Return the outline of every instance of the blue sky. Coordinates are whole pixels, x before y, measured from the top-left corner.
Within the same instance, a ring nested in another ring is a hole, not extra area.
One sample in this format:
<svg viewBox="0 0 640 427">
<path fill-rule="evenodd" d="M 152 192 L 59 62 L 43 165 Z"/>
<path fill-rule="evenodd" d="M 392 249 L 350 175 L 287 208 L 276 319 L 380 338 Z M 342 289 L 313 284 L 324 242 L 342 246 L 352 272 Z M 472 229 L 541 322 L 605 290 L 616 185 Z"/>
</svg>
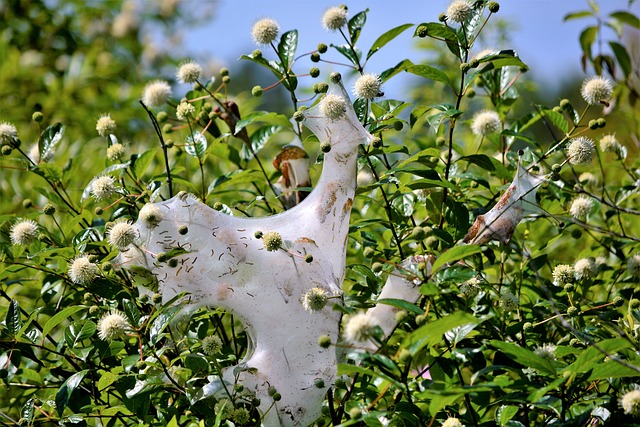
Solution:
<svg viewBox="0 0 640 427">
<path fill-rule="evenodd" d="M 342 44 L 338 34 L 330 33 L 323 29 L 320 21 L 325 9 L 340 4 L 340 1 L 313 0 L 220 0 L 209 24 L 186 32 L 184 41 L 189 51 L 198 60 L 215 58 L 229 66 L 233 70 L 233 64 L 242 53 L 249 53 L 256 47 L 251 38 L 250 34 L 253 23 L 260 18 L 269 17 L 277 20 L 283 31 L 298 28 L 300 36 L 298 53 L 314 50 L 318 42 Z M 514 49 L 531 69 L 530 78 L 550 84 L 559 83 L 558 77 L 581 73 L 578 36 L 582 29 L 596 22 L 591 19 L 585 19 L 563 22 L 563 18 L 567 13 L 588 9 L 587 0 L 503 0 L 498 15 L 510 22 L 512 39 L 503 46 L 478 46 L 477 51 L 487 48 Z M 437 21 L 438 14 L 446 10 L 450 0 L 405 0 L 369 1 L 346 1 L 350 16 L 368 7 L 368 19 L 358 44 L 363 50 L 367 51 L 376 38 L 384 32 L 401 24 Z M 409 29 L 371 58 L 365 71 L 378 73 L 407 57 L 417 63 L 425 54 L 415 51 L 412 39 L 413 29 Z M 627 10 L 628 0 L 599 0 L 602 16 L 613 11 Z M 635 13 L 640 13 L 640 8 L 638 2 L 632 6 Z M 338 53 L 327 54 L 326 58 L 338 59 Z M 612 39 L 613 34 L 609 32 L 607 36 Z"/>
</svg>

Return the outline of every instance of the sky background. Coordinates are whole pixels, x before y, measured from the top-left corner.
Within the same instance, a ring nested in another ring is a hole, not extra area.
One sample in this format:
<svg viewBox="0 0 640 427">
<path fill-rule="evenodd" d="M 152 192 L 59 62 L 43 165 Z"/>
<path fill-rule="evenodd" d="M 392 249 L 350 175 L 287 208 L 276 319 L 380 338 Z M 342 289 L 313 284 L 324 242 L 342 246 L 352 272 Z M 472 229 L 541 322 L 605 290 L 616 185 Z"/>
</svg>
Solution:
<svg viewBox="0 0 640 427">
<path fill-rule="evenodd" d="M 326 9 L 341 3 L 337 1 L 314 0 L 222 0 L 217 3 L 214 16 L 207 25 L 186 32 L 184 42 L 188 49 L 198 60 L 215 58 L 231 68 L 242 53 L 248 54 L 257 47 L 251 39 L 251 28 L 258 19 L 268 17 L 275 19 L 283 32 L 295 28 L 299 30 L 299 43 L 298 54 L 314 50 L 319 42 L 342 44 L 340 35 L 326 31 L 321 24 L 321 18 Z M 502 46 L 478 46 L 473 49 L 476 53 L 485 48 L 514 49 L 530 68 L 529 78 L 557 87 L 569 75 L 577 75 L 580 80 L 585 77 L 580 68 L 580 48 L 578 38 L 580 33 L 586 26 L 595 24 L 593 17 L 564 22 L 563 18 L 567 13 L 590 9 L 586 0 L 502 0 L 497 16 L 508 21 L 511 39 Z M 366 52 L 377 38 L 386 31 L 401 24 L 437 21 L 438 15 L 448 7 L 450 0 L 408 0 L 368 1 L 358 0 L 344 3 L 349 7 L 349 17 L 368 7 L 367 21 L 357 46 Z M 412 39 L 414 28 L 410 28 L 373 56 L 365 68 L 366 72 L 379 73 L 406 58 L 418 62 L 425 59 L 425 53 L 418 52 Z M 628 10 L 628 0 L 600 0 L 601 16 L 606 17 L 611 11 Z M 340 59 L 336 51 L 322 56 L 327 59 Z M 633 13 L 640 14 L 640 5 L 636 2 L 632 7 Z M 615 37 L 609 29 L 604 33 L 609 41 Z M 296 73 L 307 72 L 304 68 L 295 68 Z M 391 95 L 387 86 L 384 93 Z"/>
</svg>

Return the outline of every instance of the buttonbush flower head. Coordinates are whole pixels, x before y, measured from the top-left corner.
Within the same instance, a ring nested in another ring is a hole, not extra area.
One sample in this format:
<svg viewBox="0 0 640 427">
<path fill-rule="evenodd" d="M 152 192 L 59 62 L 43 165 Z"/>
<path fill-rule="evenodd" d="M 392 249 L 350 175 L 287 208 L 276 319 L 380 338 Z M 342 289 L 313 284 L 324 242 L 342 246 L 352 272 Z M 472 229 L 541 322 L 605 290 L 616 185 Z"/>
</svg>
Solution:
<svg viewBox="0 0 640 427">
<path fill-rule="evenodd" d="M 571 141 L 568 147 L 567 154 L 569 158 L 569 162 L 573 165 L 586 165 L 591 163 L 595 154 L 595 143 L 590 139 L 586 137 L 579 137 L 571 140 Z"/>
<path fill-rule="evenodd" d="M 454 0 L 449 6 L 446 13 L 448 19 L 454 22 L 463 23 L 471 17 L 473 11 L 473 7 L 468 1 L 464 0 Z"/>
<path fill-rule="evenodd" d="M 380 96 L 381 80 L 379 76 L 375 74 L 364 74 L 357 79 L 354 86 L 353 92 L 356 97 L 363 99 L 372 99 L 376 97 Z"/>
<path fill-rule="evenodd" d="M 626 268 L 629 273 L 634 277 L 640 277 L 640 255 L 634 255 L 628 259 Z"/>
<path fill-rule="evenodd" d="M 575 275 L 575 271 L 573 267 L 569 265 L 564 264 L 560 264 L 555 267 L 552 274 L 553 278 L 553 284 L 556 286 L 563 286 L 566 284 L 571 283 L 574 279 Z"/>
<path fill-rule="evenodd" d="M 606 101 L 610 99 L 613 91 L 612 83 L 609 79 L 598 76 L 594 76 L 584 80 L 581 89 L 581 95 L 586 102 L 591 105 L 596 105 L 602 101 Z"/>
<path fill-rule="evenodd" d="M 149 228 L 153 228 L 157 226 L 163 219 L 163 215 L 161 209 L 157 205 L 149 203 L 142 207 L 139 213 L 139 217 L 145 225 Z"/>
<path fill-rule="evenodd" d="M 123 338 L 131 327 L 125 317 L 118 311 L 114 310 L 100 319 L 98 323 L 98 334 L 100 339 L 110 341 Z"/>
<path fill-rule="evenodd" d="M 342 118 L 346 113 L 346 102 L 344 98 L 338 95 L 334 94 L 327 94 L 320 102 L 320 110 L 321 114 L 327 117 L 332 120 L 336 120 Z"/>
<path fill-rule="evenodd" d="M 460 287 L 460 292 L 468 298 L 473 298 L 479 293 L 480 289 L 480 281 L 476 276 L 464 282 Z"/>
<path fill-rule="evenodd" d="M 508 291 L 502 295 L 499 302 L 500 306 L 506 311 L 511 311 L 516 310 L 519 306 L 519 298 L 511 292 Z"/>
<path fill-rule="evenodd" d="M 165 81 L 157 80 L 150 83 L 145 87 L 142 100 L 145 105 L 149 107 L 155 108 L 159 107 L 163 105 L 168 101 L 172 94 L 171 86 Z"/>
<path fill-rule="evenodd" d="M 619 143 L 616 137 L 612 134 L 608 134 L 603 136 L 600 140 L 600 148 L 602 152 L 607 152 L 614 153 L 621 159 L 625 159 L 627 154 L 626 148 Z"/>
<path fill-rule="evenodd" d="M 267 45 L 271 43 L 276 40 L 280 29 L 278 24 L 275 20 L 268 18 L 264 18 L 257 21 L 254 25 L 252 29 L 252 37 L 255 42 L 260 45 Z"/>
<path fill-rule="evenodd" d="M 91 193 L 96 200 L 103 200 L 108 198 L 117 193 L 118 189 L 116 185 L 113 177 L 109 175 L 105 175 L 95 178 L 91 186 Z"/>
<path fill-rule="evenodd" d="M 222 348 L 223 344 L 220 338 L 216 335 L 212 335 L 204 338 L 201 343 L 203 351 L 206 355 L 212 356 L 220 352 Z"/>
<path fill-rule="evenodd" d="M 576 281 L 585 278 L 590 278 L 594 277 L 597 271 L 596 263 L 594 258 L 582 258 L 575 262 L 574 267 Z"/>
<path fill-rule="evenodd" d="M 177 106 L 176 111 L 176 117 L 180 120 L 186 120 L 191 117 L 195 116 L 195 107 L 190 103 L 186 102 L 182 102 Z"/>
<path fill-rule="evenodd" d="M 113 225 L 107 232 L 108 236 L 108 242 L 113 246 L 121 250 L 126 249 L 129 245 L 133 243 L 138 236 L 137 230 L 133 227 L 132 223 L 126 220 L 120 220 Z"/>
<path fill-rule="evenodd" d="M 343 27 L 347 24 L 347 15 L 348 9 L 344 6 L 335 6 L 327 9 L 322 18 L 322 24 L 324 28 L 330 31 L 336 31 Z"/>
<path fill-rule="evenodd" d="M 262 236 L 264 248 L 268 251 L 272 252 L 279 250 L 283 242 L 282 236 L 277 231 L 271 231 L 266 233 Z"/>
<path fill-rule="evenodd" d="M 18 245 L 16 244 L 27 245 L 38 238 L 38 227 L 37 223 L 32 220 L 28 219 L 22 219 L 17 222 L 13 225 L 11 229 L 10 238 L 13 244 Z"/>
<path fill-rule="evenodd" d="M 587 196 L 580 196 L 573 200 L 570 209 L 570 213 L 574 218 L 579 219 L 585 219 L 591 210 L 594 204 L 592 199 Z"/>
<path fill-rule="evenodd" d="M 98 268 L 96 264 L 91 262 L 87 256 L 80 256 L 74 260 L 69 268 L 69 276 L 74 283 L 79 284 L 87 284 L 94 280 L 98 274 Z"/>
<path fill-rule="evenodd" d="M 327 292 L 323 289 L 318 287 L 314 287 L 304 294 L 302 302 L 304 309 L 311 312 L 322 310 L 326 306 L 328 299 Z"/>
<path fill-rule="evenodd" d="M 471 127 L 474 134 L 480 136 L 486 136 L 492 133 L 500 131 L 502 124 L 501 120 L 497 112 L 489 110 L 484 110 L 479 112 L 474 115 L 473 120 Z"/>
<path fill-rule="evenodd" d="M 640 416 L 640 386 L 634 384 L 632 389 L 625 393 L 620 399 L 620 405 L 623 409 L 625 414 L 636 416 Z"/>
<path fill-rule="evenodd" d="M 551 361 L 556 359 L 555 353 L 556 349 L 556 346 L 552 344 L 547 343 L 537 347 L 534 351 L 534 353 L 538 356 Z"/>
<path fill-rule="evenodd" d="M 203 71 L 202 67 L 198 63 L 191 61 L 189 61 L 184 63 L 179 66 L 176 75 L 177 79 L 182 83 L 188 83 L 186 84 L 195 83 L 202 77 Z"/>
<path fill-rule="evenodd" d="M 116 122 L 111 118 L 109 114 L 106 114 L 101 116 L 98 120 L 96 124 L 96 130 L 100 136 L 105 137 L 111 134 L 115 131 L 116 127 Z"/>
<path fill-rule="evenodd" d="M 107 156 L 108 159 L 113 162 L 116 161 L 120 160 L 124 157 L 125 151 L 125 150 L 124 146 L 120 143 L 115 143 L 108 147 L 106 152 Z"/>
<path fill-rule="evenodd" d="M 464 427 L 463 425 L 458 418 L 453 417 L 449 417 L 443 422 L 442 427 Z"/>
<path fill-rule="evenodd" d="M 16 128 L 13 124 L 5 122 L 1 122 L 0 125 L 0 145 L 4 145 L 11 144 L 11 146 L 18 137 Z"/>
<path fill-rule="evenodd" d="M 372 337 L 374 333 L 376 325 L 373 319 L 364 313 L 360 313 L 352 316 L 348 319 L 344 332 L 344 335 L 347 340 L 352 343 L 363 343 Z"/>
</svg>

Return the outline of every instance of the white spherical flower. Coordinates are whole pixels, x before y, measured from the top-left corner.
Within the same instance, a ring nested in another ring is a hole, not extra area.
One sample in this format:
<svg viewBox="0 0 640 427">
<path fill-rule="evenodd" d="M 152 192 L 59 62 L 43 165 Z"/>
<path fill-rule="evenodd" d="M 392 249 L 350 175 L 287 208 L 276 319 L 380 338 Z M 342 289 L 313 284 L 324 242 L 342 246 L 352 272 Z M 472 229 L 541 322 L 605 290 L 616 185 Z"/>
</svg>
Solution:
<svg viewBox="0 0 640 427">
<path fill-rule="evenodd" d="M 499 132 L 502 127 L 502 123 L 500 118 L 497 112 L 489 110 L 484 110 L 479 112 L 474 115 L 471 127 L 474 134 L 480 136 L 486 136 L 492 133 Z"/>
<path fill-rule="evenodd" d="M 595 276 L 597 271 L 597 267 L 596 262 L 594 258 L 582 258 L 575 262 L 574 267 L 576 281 L 585 278 L 591 278 Z"/>
<path fill-rule="evenodd" d="M 144 90 L 142 100 L 145 105 L 149 107 L 155 108 L 159 107 L 163 105 L 168 101 L 172 94 L 171 86 L 165 81 L 158 80 L 147 84 Z"/>
<path fill-rule="evenodd" d="M 115 131 L 116 127 L 116 122 L 111 118 L 109 114 L 106 114 L 101 116 L 98 120 L 96 124 L 96 130 L 100 136 L 105 137 L 111 134 Z"/>
<path fill-rule="evenodd" d="M 91 193 L 96 200 L 103 200 L 108 198 L 117 193 L 118 189 L 116 185 L 113 177 L 109 175 L 105 175 L 95 178 L 91 185 Z"/>
<path fill-rule="evenodd" d="M 355 83 L 353 91 L 354 95 L 359 98 L 366 99 L 372 99 L 376 97 L 380 96 L 381 80 L 379 76 L 375 74 L 364 74 L 357 79 Z"/>
<path fill-rule="evenodd" d="M 598 76 L 594 76 L 584 80 L 581 89 L 581 95 L 586 102 L 591 105 L 596 105 L 602 101 L 606 101 L 610 99 L 613 91 L 613 87 L 611 81 L 606 78 Z"/>
<path fill-rule="evenodd" d="M 336 120 L 342 118 L 346 113 L 346 108 L 347 108 L 345 99 L 341 96 L 334 94 L 327 94 L 320 102 L 320 111 L 323 116 L 327 117 L 332 120 Z"/>
<path fill-rule="evenodd" d="M 555 353 L 556 349 L 556 345 L 550 344 L 543 344 L 542 346 L 538 346 L 534 351 L 534 353 L 538 356 L 551 361 L 556 359 Z"/>
<path fill-rule="evenodd" d="M 636 416 L 640 416 L 640 387 L 635 384 L 633 389 L 625 393 L 620 399 L 620 405 L 623 409 L 625 414 Z"/>
<path fill-rule="evenodd" d="M 145 225 L 149 228 L 153 228 L 157 226 L 163 219 L 163 215 L 161 209 L 157 205 L 153 204 L 147 204 L 142 207 L 139 213 L 139 217 Z"/>
<path fill-rule="evenodd" d="M 327 292 L 323 289 L 318 287 L 314 287 L 304 294 L 302 302 L 304 309 L 310 312 L 313 312 L 321 310 L 326 306 L 328 300 L 328 296 Z"/>
<path fill-rule="evenodd" d="M 480 285 L 480 281 L 476 276 L 464 282 L 460 287 L 460 292 L 468 298 L 473 298 L 481 291 Z"/>
<path fill-rule="evenodd" d="M 191 117 L 195 116 L 195 107 L 191 104 L 187 102 L 182 102 L 177 106 L 176 111 L 176 117 L 180 120 L 186 120 Z"/>
<path fill-rule="evenodd" d="M 280 29 L 278 24 L 275 20 L 268 18 L 264 18 L 257 21 L 254 25 L 252 29 L 252 37 L 255 42 L 260 45 L 267 45 L 271 43 L 276 40 Z"/>
<path fill-rule="evenodd" d="M 592 199 L 587 196 L 580 196 L 573 200 L 570 209 L 570 213 L 574 218 L 579 219 L 585 219 L 593 207 L 594 204 Z"/>
<path fill-rule="evenodd" d="M 131 328 L 127 320 L 120 312 L 114 310 L 100 319 L 98 323 L 98 334 L 101 339 L 110 341 L 123 338 L 130 329 Z"/>
<path fill-rule="evenodd" d="M 574 279 L 575 275 L 575 271 L 573 267 L 569 265 L 564 264 L 560 264 L 555 267 L 552 274 L 553 278 L 553 284 L 556 286 L 563 286 L 566 284 L 571 283 Z"/>
<path fill-rule="evenodd" d="M 460 23 L 464 23 L 468 19 L 471 17 L 473 11 L 473 7 L 468 1 L 464 0 L 456 0 L 451 3 L 448 8 L 446 14 L 449 20 Z"/>
<path fill-rule="evenodd" d="M 348 9 L 344 6 L 338 6 L 327 9 L 322 18 L 322 24 L 324 28 L 330 31 L 336 31 L 343 27 L 347 24 L 347 15 Z"/>
<path fill-rule="evenodd" d="M 449 417 L 443 422 L 442 427 L 464 427 L 460 420 L 457 418 L 453 417 Z"/>
<path fill-rule="evenodd" d="M 133 243 L 138 236 L 138 232 L 129 221 L 122 220 L 115 223 L 108 231 L 108 242 L 113 246 L 121 250 L 126 249 L 129 245 Z"/>
<path fill-rule="evenodd" d="M 18 136 L 16 128 L 13 124 L 5 122 L 1 122 L 0 125 L 0 145 L 11 144 L 18 138 Z"/>
<path fill-rule="evenodd" d="M 108 160 L 112 161 L 112 162 L 121 160 L 124 156 L 125 154 L 125 150 L 124 146 L 120 143 L 115 143 L 108 147 L 106 153 Z"/>
<path fill-rule="evenodd" d="M 222 340 L 216 335 L 212 335 L 204 338 L 201 343 L 203 352 L 207 355 L 212 356 L 220 352 L 223 346 Z"/>
<path fill-rule="evenodd" d="M 94 280 L 98 274 L 98 268 L 96 264 L 91 262 L 87 256 L 82 256 L 75 259 L 69 268 L 69 276 L 74 283 L 79 284 L 87 284 Z"/>
<path fill-rule="evenodd" d="M 17 222 L 12 226 L 10 234 L 10 238 L 13 244 L 18 244 L 27 245 L 33 241 L 37 239 L 38 233 L 38 227 L 37 223 L 32 220 L 28 219 L 24 219 Z"/>
<path fill-rule="evenodd" d="M 616 153 L 618 150 L 620 145 L 616 138 L 614 134 L 609 134 L 603 136 L 600 140 L 600 147 L 601 151 L 606 152 Z"/>
<path fill-rule="evenodd" d="M 640 277 L 640 255 L 634 255 L 628 259 L 626 268 L 629 273 L 634 277 Z"/>
<path fill-rule="evenodd" d="M 595 143 L 590 139 L 586 137 L 579 137 L 571 140 L 567 150 L 567 154 L 569 161 L 572 165 L 586 165 L 591 163 L 595 154 Z"/>
<path fill-rule="evenodd" d="M 376 325 L 373 319 L 368 316 L 364 313 L 360 313 L 350 317 L 347 322 L 344 332 L 344 335 L 347 340 L 352 343 L 363 343 L 372 337 L 374 333 Z"/>
<path fill-rule="evenodd" d="M 192 83 L 196 83 L 202 77 L 203 71 L 202 67 L 199 64 L 192 61 L 182 63 L 179 67 L 176 74 L 178 81 L 189 84 Z"/>
</svg>

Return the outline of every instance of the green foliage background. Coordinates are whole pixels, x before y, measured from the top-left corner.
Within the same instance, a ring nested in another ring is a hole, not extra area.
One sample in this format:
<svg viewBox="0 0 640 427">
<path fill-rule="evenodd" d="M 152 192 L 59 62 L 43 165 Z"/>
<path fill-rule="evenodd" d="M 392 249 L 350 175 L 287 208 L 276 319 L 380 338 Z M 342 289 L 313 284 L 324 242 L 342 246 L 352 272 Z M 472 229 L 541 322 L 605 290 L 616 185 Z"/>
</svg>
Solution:
<svg viewBox="0 0 640 427">
<path fill-rule="evenodd" d="M 349 24 L 320 59 L 350 63 L 341 72 L 348 83 L 367 71 L 366 60 L 402 32 L 412 31 L 424 57 L 390 65 L 379 73 L 383 84 L 407 72 L 423 77 L 425 83 L 402 99 L 357 100 L 355 106 L 365 127 L 381 140 L 375 146 L 361 147 L 359 165 L 360 184 L 353 207 L 345 283 L 345 315 L 370 307 L 396 265 L 415 253 L 440 257 L 441 268 L 422 280 L 418 303 L 394 301 L 403 311 L 397 329 L 376 353 L 349 351 L 317 425 L 440 425 L 453 416 L 468 426 L 605 425 L 633 425 L 640 418 L 619 405 L 621 397 L 637 386 L 640 367 L 638 276 L 628 266 L 639 253 L 638 188 L 638 69 L 633 57 L 633 40 L 621 37 L 627 28 L 639 29 L 638 18 L 626 10 L 600 18 L 596 3 L 566 19 L 584 19 L 585 29 L 579 36 L 586 75 L 604 75 L 616 84 L 610 104 L 587 107 L 576 86 L 566 102 L 540 97 L 517 53 L 507 50 L 480 57 L 472 42 L 496 28 L 485 1 L 478 1 L 471 18 L 461 26 L 424 16 L 425 24 L 384 29 L 373 47 L 358 45 L 360 31 L 377 31 L 366 26 L 367 11 L 351 10 Z M 163 107 L 169 118 L 155 112 L 165 144 L 161 144 L 150 119 L 138 102 L 147 82 L 160 78 L 174 82 L 174 68 L 183 58 L 145 50 L 144 34 L 152 28 L 170 32 L 195 19 L 183 9 L 151 8 L 132 25 L 126 25 L 127 4 L 66 2 L 61 10 L 41 1 L 10 1 L 0 6 L 0 121 L 16 125 L 21 143 L 4 144 L 0 166 L 0 351 L 0 421 L 8 425 L 252 425 L 260 422 L 251 397 L 237 387 L 230 399 L 234 409 L 222 410 L 219 401 L 204 392 L 208 379 L 240 359 L 248 346 L 241 325 L 223 310 L 199 310 L 178 326 L 170 327 L 179 310 L 139 291 L 150 284 L 143 273 L 110 268 L 117 251 L 104 240 L 109 223 L 122 218 L 137 219 L 139 209 L 154 196 L 163 199 L 182 190 L 194 193 L 210 205 L 234 215 L 265 216 L 285 209 L 272 187 L 281 175 L 271 162 L 285 144 L 299 136 L 312 160 L 311 180 L 316 183 L 322 164 L 318 141 L 289 121 L 295 110 L 320 98 L 328 68 L 308 55 L 296 56 L 297 34 L 291 29 L 273 51 L 246 53 L 242 67 L 265 68 L 281 85 L 252 98 L 252 85 L 231 67 L 228 83 L 223 69 L 215 82 L 201 82 Z M 458 246 L 477 215 L 488 212 L 512 180 L 520 157 L 525 165 L 536 162 L 538 172 L 551 174 L 537 195 L 541 213 L 521 224 L 508 244 Z M 591 166 L 572 166 L 564 151 L 572 137 L 587 136 L 598 142 L 604 134 L 615 134 L 627 152 L 605 153 L 599 147 Z M 112 310 L 122 310 L 135 331 L 124 339 L 107 341 L 98 338 L 99 319 Z M 578 278 L 567 287 L 552 285 L 554 267 L 591 258 L 599 265 L 592 277 Z M 96 134 L 96 120 L 108 112 L 118 125 L 113 137 L 126 146 L 126 158 L 108 161 L 105 150 L 115 141 Z M 90 284 L 74 284 L 68 273 L 73 258 L 85 253 L 100 267 L 99 277 Z M 475 111 L 488 108 L 500 114 L 503 130 L 481 138 L 470 131 Z M 108 201 L 89 197 L 91 179 L 101 174 L 113 175 L 122 191 Z M 12 226 L 21 218 L 38 222 L 41 236 L 29 245 L 11 244 Z M 568 211 L 578 195 L 590 196 L 594 204 L 587 219 L 574 218 Z M 184 96 L 196 107 L 196 117 L 186 125 L 175 118 L 175 105 Z M 224 347 L 216 356 L 203 352 L 202 339 L 219 335 Z M 602 22 L 616 30 L 616 40 L 603 39 Z M 321 70 L 317 81 L 306 73 L 315 65 Z M 28 153 L 32 143 L 38 144 L 38 162 Z M 36 110 L 44 115 L 41 124 L 30 120 Z M 43 213 L 47 203 L 56 207 L 53 216 Z"/>
</svg>

